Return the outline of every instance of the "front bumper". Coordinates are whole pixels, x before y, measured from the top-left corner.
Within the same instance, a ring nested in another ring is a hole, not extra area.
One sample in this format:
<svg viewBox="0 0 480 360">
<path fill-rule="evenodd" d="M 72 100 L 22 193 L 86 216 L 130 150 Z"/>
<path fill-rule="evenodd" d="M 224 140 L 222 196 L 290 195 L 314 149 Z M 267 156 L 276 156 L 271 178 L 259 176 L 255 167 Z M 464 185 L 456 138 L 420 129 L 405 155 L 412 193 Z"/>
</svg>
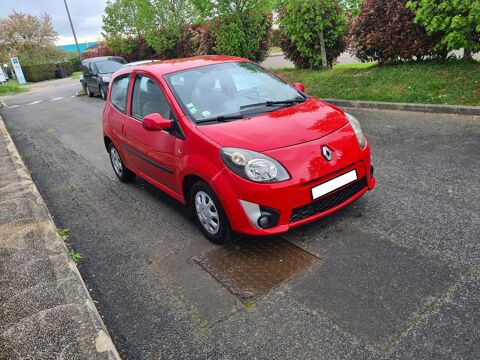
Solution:
<svg viewBox="0 0 480 360">
<path fill-rule="evenodd" d="M 359 198 L 368 190 L 373 189 L 375 182 L 371 165 L 369 144 L 364 150 L 360 149 L 349 125 L 323 138 L 286 148 L 265 152 L 282 163 L 291 174 L 291 179 L 280 183 L 262 184 L 251 182 L 239 177 L 226 168 L 212 180 L 211 185 L 219 196 L 224 207 L 233 229 L 237 232 L 252 235 L 269 235 L 287 232 L 291 228 L 311 222 L 328 215 L 351 203 Z M 352 170 L 356 170 L 357 180 L 333 191 L 313 201 L 311 189 L 316 186 L 339 176 Z M 277 225 L 267 228 L 261 228 L 248 212 L 245 206 L 245 202 L 256 204 L 261 207 L 277 210 L 279 214 Z M 326 144 L 332 149 L 334 156 L 330 162 L 322 158 L 321 147 Z"/>
</svg>

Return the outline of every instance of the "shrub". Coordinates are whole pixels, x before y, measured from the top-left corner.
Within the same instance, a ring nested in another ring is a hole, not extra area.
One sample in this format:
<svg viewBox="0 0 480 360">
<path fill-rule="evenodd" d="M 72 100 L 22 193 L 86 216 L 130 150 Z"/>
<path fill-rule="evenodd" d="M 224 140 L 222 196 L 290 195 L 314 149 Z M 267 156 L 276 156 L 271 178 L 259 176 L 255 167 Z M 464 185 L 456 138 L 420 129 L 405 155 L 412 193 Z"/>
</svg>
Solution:
<svg viewBox="0 0 480 360">
<path fill-rule="evenodd" d="M 281 43 L 280 43 L 282 35 L 282 33 L 279 28 L 275 29 L 272 28 L 271 32 L 270 45 L 273 47 L 281 47 Z"/>
<path fill-rule="evenodd" d="M 472 52 L 480 51 L 480 4 L 478 0 L 464 0 L 460 1 L 442 0 L 412 0 L 407 2 L 407 6 L 416 12 L 415 20 L 419 23 L 423 25 L 430 34 L 435 34 L 440 37 L 439 47 L 443 47 L 449 50 L 464 48 L 464 60 L 472 60 Z"/>
<path fill-rule="evenodd" d="M 333 0 L 314 1 L 304 0 L 284 0 L 280 9 L 279 20 L 281 34 L 280 37 L 280 44 L 286 57 L 293 62 L 296 66 L 304 68 L 317 69 L 322 68 L 322 56 L 319 38 L 320 39 L 322 28 L 324 38 L 327 61 L 329 66 L 332 66 L 339 54 L 345 50 L 345 42 L 343 38 L 343 34 L 345 26 L 345 16 L 344 11 L 337 1 Z"/>
<path fill-rule="evenodd" d="M 109 42 L 100 42 L 96 45 L 89 48 L 81 55 L 83 59 L 102 56 L 119 56 L 130 62 L 142 60 L 147 59 L 153 59 L 157 57 L 154 50 L 146 44 L 143 38 L 139 37 L 135 39 L 130 39 L 131 44 L 132 48 L 131 52 L 124 52 L 117 50 L 113 50 Z M 113 41 L 110 38 L 109 41 Z"/>
<path fill-rule="evenodd" d="M 405 6 L 407 0 L 365 0 L 361 5 L 362 10 L 359 16 L 354 19 L 350 30 L 349 39 L 350 46 L 355 55 L 362 61 L 377 61 L 381 64 L 410 60 L 418 60 L 440 56 L 445 57 L 447 53 L 439 53 L 434 50 L 440 38 L 429 36 L 421 26 L 414 23 L 414 13 Z"/>
<path fill-rule="evenodd" d="M 214 52 L 218 54 L 238 56 L 250 59 L 251 60 L 261 62 L 268 56 L 270 41 L 272 18 L 271 14 L 250 12 L 243 14 L 236 14 L 228 17 L 224 17 L 215 21 L 212 26 L 212 31 L 214 44 L 213 48 Z"/>
<path fill-rule="evenodd" d="M 73 68 L 71 62 L 60 62 L 58 63 L 53 63 L 30 65 L 26 65 L 22 66 L 22 70 L 24 74 L 25 78 L 28 82 L 35 82 L 53 79 L 56 78 L 55 70 L 61 69 L 65 69 L 68 76 L 73 72 Z"/>
</svg>

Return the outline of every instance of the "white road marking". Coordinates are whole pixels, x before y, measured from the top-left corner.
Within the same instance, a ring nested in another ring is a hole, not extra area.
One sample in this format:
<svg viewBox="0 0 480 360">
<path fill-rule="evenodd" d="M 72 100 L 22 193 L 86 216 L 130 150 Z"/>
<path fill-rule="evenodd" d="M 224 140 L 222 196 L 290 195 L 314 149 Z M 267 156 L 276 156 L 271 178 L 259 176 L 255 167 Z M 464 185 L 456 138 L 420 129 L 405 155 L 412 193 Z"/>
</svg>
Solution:
<svg viewBox="0 0 480 360">
<path fill-rule="evenodd" d="M 15 108 L 20 106 L 18 105 L 13 105 L 12 106 L 8 106 L 6 107 L 10 109 Z"/>
<path fill-rule="evenodd" d="M 73 98 L 77 96 L 75 95 L 70 96 Z"/>
<path fill-rule="evenodd" d="M 44 101 L 45 100 L 37 100 L 39 101 L 35 101 L 33 102 L 28 104 L 28 105 L 32 105 L 40 103 Z"/>
<path fill-rule="evenodd" d="M 58 98 L 54 98 L 49 101 L 57 101 L 62 99 L 65 97 L 56 97 Z"/>
</svg>

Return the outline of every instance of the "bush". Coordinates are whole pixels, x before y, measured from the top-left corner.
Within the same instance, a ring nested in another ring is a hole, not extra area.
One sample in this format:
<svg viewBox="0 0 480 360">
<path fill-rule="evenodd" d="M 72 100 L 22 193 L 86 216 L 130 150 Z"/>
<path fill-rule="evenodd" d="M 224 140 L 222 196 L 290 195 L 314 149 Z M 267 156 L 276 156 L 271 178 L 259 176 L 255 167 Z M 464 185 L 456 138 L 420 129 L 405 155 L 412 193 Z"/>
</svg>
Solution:
<svg viewBox="0 0 480 360">
<path fill-rule="evenodd" d="M 135 38 L 137 39 L 130 39 L 126 40 L 131 44 L 133 50 L 128 52 L 124 52 L 117 50 L 112 49 L 110 41 L 116 41 L 109 38 L 107 42 L 100 42 L 96 45 L 87 49 L 83 54 L 82 57 L 84 59 L 95 57 L 106 56 L 119 56 L 130 62 L 148 59 L 153 59 L 157 58 L 154 50 L 146 44 L 145 40 L 140 37 Z"/>
<path fill-rule="evenodd" d="M 271 32 L 270 45 L 273 47 L 281 47 L 281 43 L 282 33 L 279 28 L 275 29 L 272 28 Z"/>
<path fill-rule="evenodd" d="M 353 22 L 349 36 L 350 47 L 356 56 L 362 61 L 377 61 L 381 64 L 410 60 L 418 60 L 436 57 L 446 57 L 446 52 L 440 53 L 435 51 L 435 47 L 438 43 L 439 37 L 429 36 L 423 28 L 414 22 L 415 16 L 411 10 L 405 7 L 407 0 L 365 0 L 361 5 L 361 13 Z"/>
<path fill-rule="evenodd" d="M 345 42 L 343 38 L 343 34 L 345 26 L 345 16 L 344 11 L 337 1 L 333 0 L 316 1 L 302 0 L 283 0 L 279 15 L 280 43 L 285 56 L 298 67 L 313 69 L 318 69 L 322 67 L 322 56 L 319 38 L 323 27 L 323 31 L 328 65 L 332 66 L 336 59 L 345 49 Z"/>
<path fill-rule="evenodd" d="M 53 79 L 57 78 L 56 77 L 55 71 L 59 69 L 65 69 L 68 75 L 72 74 L 73 70 L 73 65 L 69 62 L 60 62 L 58 63 L 54 63 L 31 65 L 26 65 L 22 66 L 22 70 L 24 74 L 25 78 L 28 82 L 35 82 Z"/>
<path fill-rule="evenodd" d="M 214 41 L 213 51 L 218 54 L 238 56 L 260 62 L 264 60 L 268 55 L 270 43 L 270 39 L 272 20 L 271 14 L 250 12 L 243 14 L 236 14 L 228 17 L 224 17 L 215 21 L 212 26 L 213 41 Z"/>
</svg>

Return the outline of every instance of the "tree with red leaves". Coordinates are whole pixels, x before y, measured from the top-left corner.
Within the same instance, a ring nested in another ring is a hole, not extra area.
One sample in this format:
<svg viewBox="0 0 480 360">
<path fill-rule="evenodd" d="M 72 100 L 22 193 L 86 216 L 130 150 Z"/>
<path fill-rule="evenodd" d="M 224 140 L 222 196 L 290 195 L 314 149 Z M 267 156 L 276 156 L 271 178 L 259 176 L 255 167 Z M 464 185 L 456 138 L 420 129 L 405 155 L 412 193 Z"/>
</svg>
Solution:
<svg viewBox="0 0 480 360">
<path fill-rule="evenodd" d="M 382 64 L 439 57 L 446 57 L 446 52 L 440 52 L 434 49 L 440 40 L 440 36 L 430 36 L 422 26 L 414 22 L 415 14 L 406 7 L 407 0 L 364 0 L 361 6 L 361 12 L 354 20 L 349 33 L 349 44 L 352 51 L 362 62 L 377 61 Z"/>
</svg>

